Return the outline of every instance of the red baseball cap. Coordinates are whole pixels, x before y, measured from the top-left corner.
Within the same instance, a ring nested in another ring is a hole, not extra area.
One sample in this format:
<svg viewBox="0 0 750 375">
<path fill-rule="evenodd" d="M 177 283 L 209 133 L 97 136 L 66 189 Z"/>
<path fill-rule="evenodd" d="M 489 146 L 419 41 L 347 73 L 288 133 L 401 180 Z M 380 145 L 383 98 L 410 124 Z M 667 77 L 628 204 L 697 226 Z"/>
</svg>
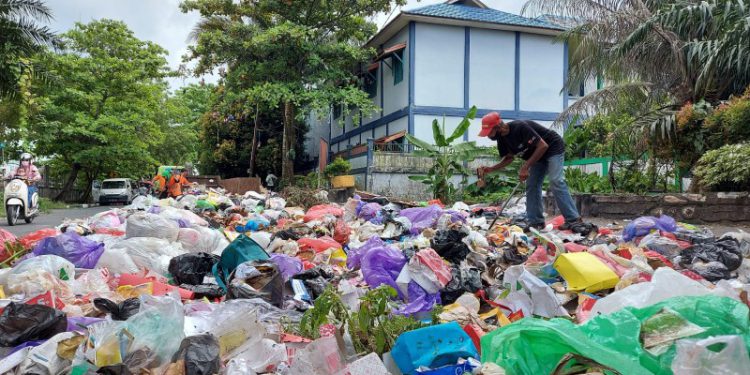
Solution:
<svg viewBox="0 0 750 375">
<path fill-rule="evenodd" d="M 482 117 L 482 127 L 478 137 L 487 137 L 491 132 L 494 127 L 498 126 L 501 122 L 501 118 L 499 112 L 491 112 Z"/>
</svg>

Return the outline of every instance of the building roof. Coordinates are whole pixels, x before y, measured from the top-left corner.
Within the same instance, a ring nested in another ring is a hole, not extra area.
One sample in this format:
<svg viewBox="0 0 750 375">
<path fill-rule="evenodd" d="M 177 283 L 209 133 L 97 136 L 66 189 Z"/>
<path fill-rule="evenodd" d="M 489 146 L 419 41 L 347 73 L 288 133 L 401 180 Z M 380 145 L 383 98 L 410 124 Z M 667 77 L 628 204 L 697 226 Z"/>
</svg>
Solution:
<svg viewBox="0 0 750 375">
<path fill-rule="evenodd" d="M 542 19 L 533 19 L 489 8 L 484 8 L 457 4 L 450 4 L 444 3 L 431 5 L 411 10 L 404 11 L 403 13 L 417 15 L 471 21 L 488 23 L 505 25 L 529 27 L 563 30 L 563 28 L 553 23 L 548 22 Z"/>
<path fill-rule="evenodd" d="M 431 5 L 403 11 L 386 25 L 365 45 L 377 48 L 387 41 L 412 21 L 419 22 L 464 27 L 470 27 L 520 32 L 556 36 L 565 30 L 564 26 L 544 18 L 529 18 L 489 8 L 479 0 L 450 0 L 445 3 Z"/>
</svg>

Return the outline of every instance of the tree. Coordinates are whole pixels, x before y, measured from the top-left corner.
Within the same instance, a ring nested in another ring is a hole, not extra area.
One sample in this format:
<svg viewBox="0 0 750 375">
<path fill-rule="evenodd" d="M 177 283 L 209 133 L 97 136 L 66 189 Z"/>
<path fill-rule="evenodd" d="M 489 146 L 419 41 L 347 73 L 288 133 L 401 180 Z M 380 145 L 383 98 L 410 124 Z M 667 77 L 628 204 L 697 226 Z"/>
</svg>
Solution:
<svg viewBox="0 0 750 375">
<path fill-rule="evenodd" d="M 443 202 L 448 203 L 452 202 L 456 199 L 458 190 L 451 180 L 457 175 L 461 176 L 461 186 L 465 186 L 471 173 L 464 165 L 480 156 L 487 155 L 492 155 L 492 151 L 476 146 L 475 142 L 465 142 L 453 144 L 456 140 L 462 140 L 477 112 L 477 107 L 473 106 L 468 112 L 451 135 L 446 138 L 445 123 L 445 118 L 441 126 L 437 119 L 433 120 L 432 125 L 434 144 L 432 145 L 409 134 L 406 135 L 408 141 L 418 148 L 413 155 L 427 157 L 434 160 L 434 164 L 428 171 L 427 175 L 409 176 L 411 180 L 419 181 L 428 186 L 435 199 L 439 199 Z"/>
<path fill-rule="evenodd" d="M 15 93 L 18 81 L 25 69 L 30 63 L 30 57 L 47 45 L 52 45 L 57 41 L 55 36 L 46 26 L 42 26 L 37 23 L 49 21 L 52 17 L 50 9 L 40 0 L 0 0 L 0 97 Z"/>
<path fill-rule="evenodd" d="M 345 1 L 315 1 L 261 0 L 237 2 L 229 0 L 184 0 L 181 5 L 183 11 L 199 11 L 203 17 L 194 30 L 195 45 L 190 47 L 188 58 L 197 60 L 196 73 L 200 74 L 226 65 L 225 79 L 229 100 L 237 101 L 254 110 L 257 105 L 272 109 L 280 108 L 283 126 L 282 139 L 282 180 L 291 181 L 295 156 L 295 145 L 298 124 L 309 111 L 327 112 L 331 105 L 341 105 L 346 115 L 356 108 L 367 112 L 375 109 L 366 93 L 359 89 L 359 81 L 354 73 L 357 65 L 373 57 L 373 50 L 359 48 L 376 30 L 376 25 L 366 19 L 378 13 L 390 10 L 391 0 Z M 404 5 L 405 0 L 396 0 L 396 4 Z"/>
<path fill-rule="evenodd" d="M 108 20 L 101 20 L 85 24 L 78 23 L 74 28 L 63 35 L 63 46 L 60 53 L 47 52 L 39 55 L 39 62 L 55 77 L 49 83 L 37 83 L 36 89 L 42 108 L 39 116 L 30 120 L 30 131 L 38 155 L 45 155 L 59 160 L 59 164 L 65 165 L 69 174 L 58 199 L 74 187 L 80 174 L 84 177 L 84 198 L 88 197 L 90 183 L 97 178 L 117 175 L 130 177 L 140 176 L 153 170 L 158 163 L 151 151 L 163 144 L 163 125 L 165 117 L 162 113 L 167 101 L 164 77 L 169 73 L 164 49 L 153 43 L 137 39 L 123 22 Z"/>
<path fill-rule="evenodd" d="M 577 24 L 560 37 L 569 44 L 572 53 L 567 88 L 575 87 L 588 78 L 602 74 L 611 83 L 609 87 L 593 92 L 569 107 L 560 117 L 558 122 L 566 121 L 576 114 L 588 115 L 615 110 L 624 94 L 640 104 L 635 124 L 660 136 L 667 136 L 674 132 L 674 114 L 686 102 L 698 103 L 702 99 L 713 103 L 739 93 L 750 83 L 750 28 L 747 24 L 750 8 L 737 0 L 713 0 L 698 2 L 675 0 L 640 0 L 620 1 L 598 0 L 530 0 L 524 7 L 524 13 L 538 14 L 545 13 L 573 19 Z"/>
</svg>

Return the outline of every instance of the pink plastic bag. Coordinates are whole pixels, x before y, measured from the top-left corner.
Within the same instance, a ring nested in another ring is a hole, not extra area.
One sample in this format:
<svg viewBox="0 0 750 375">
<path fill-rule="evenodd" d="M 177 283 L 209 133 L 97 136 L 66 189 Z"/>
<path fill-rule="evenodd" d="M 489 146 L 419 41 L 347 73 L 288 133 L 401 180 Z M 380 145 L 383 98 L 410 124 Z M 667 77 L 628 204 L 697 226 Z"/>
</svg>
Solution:
<svg viewBox="0 0 750 375">
<path fill-rule="evenodd" d="M 310 208 L 307 212 L 304 217 L 304 222 L 318 220 L 327 215 L 332 215 L 336 217 L 341 217 L 344 213 L 342 209 L 336 206 L 332 205 L 317 205 Z"/>
<path fill-rule="evenodd" d="M 409 262 L 408 267 L 409 274 L 412 280 L 418 284 L 430 294 L 434 294 L 445 287 L 449 283 L 452 278 L 451 270 L 437 253 L 432 249 L 427 249 L 419 250 Z"/>
<path fill-rule="evenodd" d="M 310 238 L 306 237 L 302 238 L 297 241 L 300 251 L 310 250 L 311 249 L 318 253 L 322 252 L 329 249 L 337 249 L 341 248 L 341 244 L 332 238 L 328 236 L 317 238 Z"/>
</svg>

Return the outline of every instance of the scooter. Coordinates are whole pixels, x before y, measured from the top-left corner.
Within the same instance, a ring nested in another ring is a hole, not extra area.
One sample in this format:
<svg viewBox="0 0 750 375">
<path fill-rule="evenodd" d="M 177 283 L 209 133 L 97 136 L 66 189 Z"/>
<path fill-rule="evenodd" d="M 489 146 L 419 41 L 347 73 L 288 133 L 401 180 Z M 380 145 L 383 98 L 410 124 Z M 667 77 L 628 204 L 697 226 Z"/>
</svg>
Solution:
<svg viewBox="0 0 750 375">
<path fill-rule="evenodd" d="M 5 202 L 5 207 L 8 225 L 12 226 L 16 225 L 18 219 L 23 218 L 29 225 L 39 213 L 38 206 L 38 194 L 35 192 L 32 196 L 32 204 L 29 206 L 28 197 L 28 180 L 17 176 L 7 180 L 4 192 Z"/>
</svg>

